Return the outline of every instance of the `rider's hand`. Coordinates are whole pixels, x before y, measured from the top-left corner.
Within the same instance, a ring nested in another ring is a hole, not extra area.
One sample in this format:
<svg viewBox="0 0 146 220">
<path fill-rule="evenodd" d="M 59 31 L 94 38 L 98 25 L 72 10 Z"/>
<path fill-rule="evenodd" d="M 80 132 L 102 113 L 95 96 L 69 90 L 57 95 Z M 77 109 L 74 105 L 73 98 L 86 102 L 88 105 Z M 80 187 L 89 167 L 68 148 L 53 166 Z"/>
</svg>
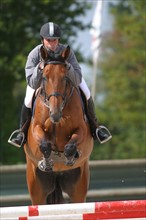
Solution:
<svg viewBox="0 0 146 220">
<path fill-rule="evenodd" d="M 42 70 L 44 69 L 44 61 L 41 61 L 38 67 L 41 71 Z"/>
<path fill-rule="evenodd" d="M 66 63 L 66 69 L 69 70 L 71 70 L 69 69 L 73 66 L 68 62 L 66 60 L 65 65 Z"/>
</svg>

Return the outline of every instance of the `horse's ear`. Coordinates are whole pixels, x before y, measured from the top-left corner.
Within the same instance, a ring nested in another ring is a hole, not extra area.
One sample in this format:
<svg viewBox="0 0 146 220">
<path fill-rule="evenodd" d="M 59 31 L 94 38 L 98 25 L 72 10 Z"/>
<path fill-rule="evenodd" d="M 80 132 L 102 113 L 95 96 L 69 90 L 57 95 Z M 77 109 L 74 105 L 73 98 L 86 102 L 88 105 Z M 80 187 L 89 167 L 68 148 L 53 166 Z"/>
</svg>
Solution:
<svg viewBox="0 0 146 220">
<path fill-rule="evenodd" d="M 70 51 L 70 46 L 68 45 L 64 51 L 63 50 L 62 57 L 66 60 L 68 58 Z"/>
<path fill-rule="evenodd" d="M 47 51 L 44 47 L 45 46 L 41 46 L 40 51 L 41 56 L 43 60 L 47 60 L 48 56 L 48 52 Z"/>
</svg>

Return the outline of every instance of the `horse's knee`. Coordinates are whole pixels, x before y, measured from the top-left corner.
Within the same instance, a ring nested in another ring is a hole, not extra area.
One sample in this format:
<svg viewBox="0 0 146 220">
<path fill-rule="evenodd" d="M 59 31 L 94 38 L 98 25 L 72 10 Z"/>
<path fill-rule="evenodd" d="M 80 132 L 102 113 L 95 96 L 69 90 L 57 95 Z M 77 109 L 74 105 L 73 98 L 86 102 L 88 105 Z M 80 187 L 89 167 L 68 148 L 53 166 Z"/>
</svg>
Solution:
<svg viewBox="0 0 146 220">
<path fill-rule="evenodd" d="M 43 153 L 44 157 L 48 158 L 50 156 L 51 152 L 51 143 L 46 141 L 42 141 L 40 145 L 40 151 Z"/>
<path fill-rule="evenodd" d="M 64 155 L 68 158 L 69 157 L 75 156 L 77 151 L 77 148 L 76 143 L 67 143 L 69 144 L 65 145 L 64 151 Z"/>
<path fill-rule="evenodd" d="M 79 157 L 80 156 L 78 150 L 77 152 L 77 147 L 76 143 L 67 143 L 69 144 L 65 145 L 64 152 L 64 154 L 66 158 L 65 165 L 69 166 L 73 166 L 75 162 Z"/>
</svg>

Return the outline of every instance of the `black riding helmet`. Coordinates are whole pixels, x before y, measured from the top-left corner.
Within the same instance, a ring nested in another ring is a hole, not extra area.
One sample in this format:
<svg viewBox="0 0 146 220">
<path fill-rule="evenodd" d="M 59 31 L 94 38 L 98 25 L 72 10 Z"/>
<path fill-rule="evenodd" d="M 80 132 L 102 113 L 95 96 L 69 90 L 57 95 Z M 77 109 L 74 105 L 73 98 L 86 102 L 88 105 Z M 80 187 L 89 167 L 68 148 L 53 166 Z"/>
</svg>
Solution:
<svg viewBox="0 0 146 220">
<path fill-rule="evenodd" d="M 60 27 L 56 24 L 52 22 L 47 22 L 49 23 L 46 23 L 42 26 L 40 30 L 40 34 L 41 38 L 49 39 L 49 38 L 53 39 L 57 39 L 61 38 L 61 31 Z"/>
</svg>

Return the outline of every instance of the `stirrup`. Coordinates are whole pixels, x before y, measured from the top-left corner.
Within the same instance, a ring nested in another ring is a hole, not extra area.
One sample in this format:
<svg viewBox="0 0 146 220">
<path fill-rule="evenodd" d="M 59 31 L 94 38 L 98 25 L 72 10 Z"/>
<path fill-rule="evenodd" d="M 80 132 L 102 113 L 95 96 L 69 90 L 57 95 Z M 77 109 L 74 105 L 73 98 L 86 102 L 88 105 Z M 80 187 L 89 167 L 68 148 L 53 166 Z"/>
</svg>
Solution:
<svg viewBox="0 0 146 220">
<path fill-rule="evenodd" d="M 102 144 L 106 142 L 112 138 L 112 136 L 110 132 L 105 126 L 101 125 L 96 129 L 96 135 L 100 143 Z M 99 133 L 98 133 L 100 129 L 103 129 L 107 135 L 108 137 L 106 139 L 102 140 L 99 138 Z"/>
<path fill-rule="evenodd" d="M 8 140 L 8 143 L 13 144 L 11 145 L 18 147 L 19 149 L 22 145 L 24 141 L 25 137 L 24 133 L 19 129 L 18 129 L 14 131 L 10 136 Z M 12 141 L 14 137 L 14 136 L 18 136 L 15 134 L 19 134 L 17 133 L 21 133 L 23 138 L 22 139 L 21 144 L 20 145 Z"/>
</svg>

